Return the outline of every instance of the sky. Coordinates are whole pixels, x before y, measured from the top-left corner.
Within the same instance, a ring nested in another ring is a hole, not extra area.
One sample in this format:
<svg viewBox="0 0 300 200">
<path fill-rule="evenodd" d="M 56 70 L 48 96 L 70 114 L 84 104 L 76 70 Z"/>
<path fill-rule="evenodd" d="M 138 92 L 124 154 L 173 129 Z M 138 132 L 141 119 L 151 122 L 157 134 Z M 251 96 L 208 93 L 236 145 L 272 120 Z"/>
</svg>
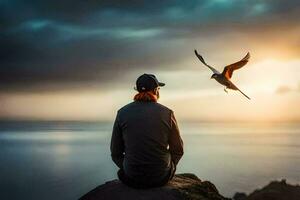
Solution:
<svg viewBox="0 0 300 200">
<path fill-rule="evenodd" d="M 300 0 L 194 0 L 184 1 L 180 0 L 148 1 L 135 0 L 101 1 L 68 1 L 48 0 L 42 1 L 0 0 L 0 120 L 113 120 L 118 109 L 131 101 L 135 93 L 133 89 L 137 77 L 144 73 L 154 73 L 160 81 L 165 82 L 166 86 L 161 89 L 159 102 L 171 108 L 179 120 L 196 121 L 300 121 Z M 215 81 L 210 79 L 212 72 L 200 63 L 193 52 L 196 48 L 207 62 L 221 72 L 225 66 L 241 59 L 250 51 L 251 57 L 247 65 L 233 74 L 232 81 L 244 92 L 251 97 L 250 101 L 235 91 L 223 92 L 224 88 Z"/>
</svg>

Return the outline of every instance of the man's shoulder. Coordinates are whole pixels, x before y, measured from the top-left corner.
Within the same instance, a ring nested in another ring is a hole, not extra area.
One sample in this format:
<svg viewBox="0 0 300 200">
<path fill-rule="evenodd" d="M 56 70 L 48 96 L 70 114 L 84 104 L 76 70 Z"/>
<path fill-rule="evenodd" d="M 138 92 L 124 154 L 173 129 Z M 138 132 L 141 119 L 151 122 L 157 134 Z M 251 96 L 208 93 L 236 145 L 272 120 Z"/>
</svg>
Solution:
<svg viewBox="0 0 300 200">
<path fill-rule="evenodd" d="M 163 110 L 170 111 L 168 112 L 173 112 L 172 109 L 171 109 L 166 106 L 159 103 L 155 103 L 156 106 Z"/>
<path fill-rule="evenodd" d="M 129 103 L 125 105 L 118 110 L 119 114 L 121 112 L 126 112 L 128 110 L 137 106 L 142 106 L 144 105 L 138 102 L 134 102 L 136 101 Z M 156 103 L 143 104 L 145 105 L 150 105 L 154 107 L 164 111 L 173 112 L 171 109 L 166 106 L 156 102 Z"/>
<path fill-rule="evenodd" d="M 130 102 L 132 103 L 129 103 L 125 105 L 118 110 L 118 112 L 121 112 L 131 108 L 132 107 L 133 107 L 135 102 Z"/>
</svg>

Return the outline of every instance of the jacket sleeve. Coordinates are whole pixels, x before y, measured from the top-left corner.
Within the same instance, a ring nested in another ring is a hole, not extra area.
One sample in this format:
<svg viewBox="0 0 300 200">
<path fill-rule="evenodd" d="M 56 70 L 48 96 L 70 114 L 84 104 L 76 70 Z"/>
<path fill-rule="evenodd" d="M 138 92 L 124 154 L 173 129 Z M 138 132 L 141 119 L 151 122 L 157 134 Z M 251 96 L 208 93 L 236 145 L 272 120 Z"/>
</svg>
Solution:
<svg viewBox="0 0 300 200">
<path fill-rule="evenodd" d="M 183 150 L 183 142 L 180 136 L 180 134 L 176 120 L 173 112 L 171 112 L 171 132 L 169 138 L 169 151 L 170 149 L 171 158 L 176 166 L 183 155 L 184 151 Z"/>
<path fill-rule="evenodd" d="M 111 155 L 112 159 L 116 165 L 120 168 L 123 168 L 124 152 L 124 141 L 123 141 L 121 128 L 119 122 L 119 115 L 118 113 L 114 123 L 113 128 L 111 140 L 110 151 L 111 149 Z"/>
</svg>

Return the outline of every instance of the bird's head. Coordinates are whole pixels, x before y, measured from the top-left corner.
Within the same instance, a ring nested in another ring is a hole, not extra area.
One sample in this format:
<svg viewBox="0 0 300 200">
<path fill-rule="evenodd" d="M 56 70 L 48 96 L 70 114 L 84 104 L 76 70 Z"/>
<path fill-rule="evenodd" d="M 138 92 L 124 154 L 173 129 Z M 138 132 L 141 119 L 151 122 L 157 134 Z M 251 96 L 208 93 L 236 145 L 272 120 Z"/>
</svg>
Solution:
<svg viewBox="0 0 300 200">
<path fill-rule="evenodd" d="M 211 77 L 211 79 L 215 79 L 217 76 L 217 74 L 213 74 Z"/>
</svg>

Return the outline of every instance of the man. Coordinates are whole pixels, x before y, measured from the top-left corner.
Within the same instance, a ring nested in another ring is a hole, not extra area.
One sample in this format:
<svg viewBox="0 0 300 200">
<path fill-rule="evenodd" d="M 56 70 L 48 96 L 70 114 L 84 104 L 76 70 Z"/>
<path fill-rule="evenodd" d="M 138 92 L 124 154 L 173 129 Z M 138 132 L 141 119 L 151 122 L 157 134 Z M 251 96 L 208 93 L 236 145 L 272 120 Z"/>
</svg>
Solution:
<svg viewBox="0 0 300 200">
<path fill-rule="evenodd" d="M 176 166 L 183 154 L 183 144 L 173 111 L 157 102 L 159 95 L 159 89 L 166 84 L 158 81 L 154 75 L 150 74 L 143 74 L 137 79 L 135 88 L 139 92 L 135 96 L 133 102 L 121 108 L 118 112 L 115 121 L 111 141 L 111 153 L 112 159 L 119 168 L 118 175 L 119 179 L 125 184 L 137 188 L 145 188 L 156 187 L 164 185 L 174 176 Z"/>
</svg>

